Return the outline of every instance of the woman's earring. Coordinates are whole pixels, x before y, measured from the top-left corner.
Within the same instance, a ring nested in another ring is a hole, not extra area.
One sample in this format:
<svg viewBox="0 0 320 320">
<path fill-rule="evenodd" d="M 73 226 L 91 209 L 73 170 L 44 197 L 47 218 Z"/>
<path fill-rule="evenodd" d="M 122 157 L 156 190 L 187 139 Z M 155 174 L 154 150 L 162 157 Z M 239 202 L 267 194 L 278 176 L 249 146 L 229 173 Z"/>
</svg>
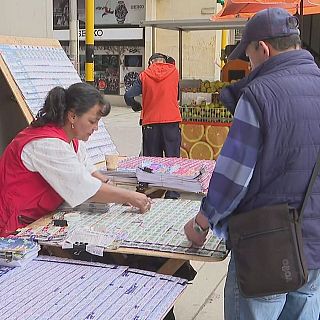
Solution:
<svg viewBox="0 0 320 320">
<path fill-rule="evenodd" d="M 71 128 L 74 129 L 75 128 L 73 123 L 71 123 Z"/>
</svg>

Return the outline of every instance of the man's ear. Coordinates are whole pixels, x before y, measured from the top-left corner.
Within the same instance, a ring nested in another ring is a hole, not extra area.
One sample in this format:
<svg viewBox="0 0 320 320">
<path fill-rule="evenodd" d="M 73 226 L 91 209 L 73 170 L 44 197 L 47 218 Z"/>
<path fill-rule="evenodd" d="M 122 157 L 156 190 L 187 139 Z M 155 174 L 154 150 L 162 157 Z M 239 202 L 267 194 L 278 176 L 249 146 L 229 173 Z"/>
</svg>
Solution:
<svg viewBox="0 0 320 320">
<path fill-rule="evenodd" d="M 270 45 L 267 43 L 263 41 L 259 41 L 259 46 L 261 46 L 262 50 L 263 48 L 264 54 L 266 57 L 270 57 L 271 53 L 270 49 Z"/>
</svg>

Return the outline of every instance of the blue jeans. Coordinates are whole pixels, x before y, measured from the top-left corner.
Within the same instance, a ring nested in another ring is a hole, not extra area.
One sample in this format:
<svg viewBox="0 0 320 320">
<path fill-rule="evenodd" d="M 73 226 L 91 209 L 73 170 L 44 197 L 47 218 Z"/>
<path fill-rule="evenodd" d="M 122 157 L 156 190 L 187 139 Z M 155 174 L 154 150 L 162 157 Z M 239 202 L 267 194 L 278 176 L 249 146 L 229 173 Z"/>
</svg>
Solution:
<svg viewBox="0 0 320 320">
<path fill-rule="evenodd" d="M 308 282 L 302 287 L 296 291 L 285 294 L 280 294 L 256 298 L 244 298 L 239 291 L 236 275 L 234 259 L 231 257 L 225 286 L 224 299 L 224 310 L 225 320 L 318 320 L 320 312 L 320 269 L 314 270 L 309 270 Z"/>
</svg>

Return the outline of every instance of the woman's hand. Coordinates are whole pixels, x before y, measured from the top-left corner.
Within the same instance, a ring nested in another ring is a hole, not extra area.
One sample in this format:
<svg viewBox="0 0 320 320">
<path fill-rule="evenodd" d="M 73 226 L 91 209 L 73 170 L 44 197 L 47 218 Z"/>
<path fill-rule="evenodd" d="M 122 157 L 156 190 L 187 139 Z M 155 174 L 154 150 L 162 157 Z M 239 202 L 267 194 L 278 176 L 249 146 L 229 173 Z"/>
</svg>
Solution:
<svg viewBox="0 0 320 320">
<path fill-rule="evenodd" d="M 134 207 L 136 207 L 141 211 L 139 212 L 144 213 L 150 210 L 152 202 L 152 200 L 144 194 L 132 191 L 129 197 L 128 202 L 128 203 Z"/>
<path fill-rule="evenodd" d="M 91 202 L 105 203 L 109 203 L 128 204 L 136 208 L 138 208 L 141 213 L 145 213 L 146 211 L 150 210 L 151 206 L 151 199 L 144 194 L 132 191 L 122 188 L 116 187 L 106 183 L 102 183 L 101 187 L 96 194 L 92 197 L 90 199 Z"/>
</svg>

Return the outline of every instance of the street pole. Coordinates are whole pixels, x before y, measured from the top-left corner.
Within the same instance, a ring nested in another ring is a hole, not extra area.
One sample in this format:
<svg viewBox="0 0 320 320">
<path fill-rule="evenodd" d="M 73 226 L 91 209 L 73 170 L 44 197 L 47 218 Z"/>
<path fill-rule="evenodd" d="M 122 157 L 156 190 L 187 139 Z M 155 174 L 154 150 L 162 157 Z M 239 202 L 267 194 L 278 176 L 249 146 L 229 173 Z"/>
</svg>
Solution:
<svg viewBox="0 0 320 320">
<path fill-rule="evenodd" d="M 77 10 L 77 0 L 69 0 L 69 20 L 70 40 L 70 59 L 78 73 L 79 73 L 79 59 L 78 38 L 78 31 Z"/>
<path fill-rule="evenodd" d="M 221 69 L 225 64 L 225 50 L 228 40 L 228 31 L 226 30 L 222 30 L 221 39 Z"/>
<path fill-rule="evenodd" d="M 179 48 L 178 46 L 179 54 L 179 76 L 180 80 L 182 79 L 183 75 L 183 30 L 181 29 L 179 29 Z"/>
<path fill-rule="evenodd" d="M 86 0 L 85 3 L 85 14 L 86 36 L 85 40 L 86 46 L 86 52 L 85 73 L 85 79 L 87 83 L 94 85 L 94 8 L 94 0 Z"/>
</svg>

